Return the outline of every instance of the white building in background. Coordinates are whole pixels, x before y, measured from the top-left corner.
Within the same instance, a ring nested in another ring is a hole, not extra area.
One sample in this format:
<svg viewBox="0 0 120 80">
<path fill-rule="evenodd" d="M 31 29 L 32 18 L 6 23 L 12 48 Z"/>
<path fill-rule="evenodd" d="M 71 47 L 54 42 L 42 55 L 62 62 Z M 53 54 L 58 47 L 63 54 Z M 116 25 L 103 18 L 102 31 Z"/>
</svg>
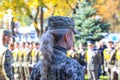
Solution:
<svg viewBox="0 0 120 80">
<path fill-rule="evenodd" d="M 15 38 L 15 41 L 18 42 L 24 42 L 22 41 L 27 42 L 37 41 L 38 40 L 36 31 L 35 30 L 34 26 L 30 25 L 32 26 L 23 27 L 19 27 L 18 32 L 18 33 Z"/>
</svg>

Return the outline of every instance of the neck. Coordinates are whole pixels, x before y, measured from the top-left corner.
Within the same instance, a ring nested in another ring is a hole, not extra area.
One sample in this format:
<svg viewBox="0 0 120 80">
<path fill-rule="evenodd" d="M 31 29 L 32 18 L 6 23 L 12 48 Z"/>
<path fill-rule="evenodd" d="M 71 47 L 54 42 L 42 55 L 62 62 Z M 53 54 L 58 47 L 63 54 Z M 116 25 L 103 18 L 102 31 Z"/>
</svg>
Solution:
<svg viewBox="0 0 120 80">
<path fill-rule="evenodd" d="M 67 49 L 66 43 L 65 43 L 61 41 L 57 44 L 55 45 L 58 45 Z"/>
</svg>

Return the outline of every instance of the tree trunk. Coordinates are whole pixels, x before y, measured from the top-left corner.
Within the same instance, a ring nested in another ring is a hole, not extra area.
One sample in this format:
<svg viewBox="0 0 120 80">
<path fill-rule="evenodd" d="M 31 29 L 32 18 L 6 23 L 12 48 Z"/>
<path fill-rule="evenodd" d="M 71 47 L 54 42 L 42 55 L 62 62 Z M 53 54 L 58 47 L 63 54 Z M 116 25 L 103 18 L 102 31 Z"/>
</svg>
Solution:
<svg viewBox="0 0 120 80">
<path fill-rule="evenodd" d="M 43 11 L 43 7 L 41 7 L 41 10 L 40 21 L 41 32 L 41 36 L 43 32 L 43 14 L 44 16 Z"/>
<path fill-rule="evenodd" d="M 13 22 L 14 18 L 13 16 L 11 22 L 11 27 L 12 35 L 15 36 L 15 31 L 14 30 L 15 26 L 15 22 L 14 21 Z M 15 38 L 13 36 L 12 40 L 13 38 L 13 42 L 15 42 Z"/>
</svg>

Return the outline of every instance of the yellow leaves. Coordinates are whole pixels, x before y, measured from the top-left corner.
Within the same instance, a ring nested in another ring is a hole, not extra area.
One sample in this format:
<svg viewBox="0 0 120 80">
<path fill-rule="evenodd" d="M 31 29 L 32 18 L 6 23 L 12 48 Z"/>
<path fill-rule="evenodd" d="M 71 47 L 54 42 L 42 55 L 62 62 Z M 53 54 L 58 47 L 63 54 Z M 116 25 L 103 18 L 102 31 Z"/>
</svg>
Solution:
<svg viewBox="0 0 120 80">
<path fill-rule="evenodd" d="M 37 7 L 39 4 L 37 0 L 33 0 L 35 1 L 29 1 L 27 4 L 29 8 L 37 8 Z"/>
<path fill-rule="evenodd" d="M 49 10 L 48 8 L 45 12 L 45 17 L 47 17 L 51 15 L 51 14 L 56 15 L 66 16 L 70 16 L 72 13 L 72 9 L 74 9 L 77 3 L 77 0 L 44 0 L 45 5 L 49 8 Z"/>
<path fill-rule="evenodd" d="M 3 12 L 0 12 L 0 18 L 3 18 L 4 14 Z"/>
<path fill-rule="evenodd" d="M 107 19 L 107 18 L 112 17 L 113 13 L 114 15 L 118 6 L 119 1 L 118 3 L 119 0 L 97 0 L 97 2 L 95 6 L 93 7 L 97 8 L 98 12 L 96 13 L 102 16 Z"/>
<path fill-rule="evenodd" d="M 97 3 L 102 5 L 103 3 L 104 5 L 105 0 L 97 0 Z"/>
<path fill-rule="evenodd" d="M 120 7 L 119 3 L 120 5 L 120 0 L 97 0 L 96 5 L 93 7 L 97 8 L 98 12 L 97 10 L 97 14 L 101 16 L 106 20 L 110 22 L 111 22 L 110 31 L 114 32 L 112 31 L 114 31 L 118 32 L 120 29 L 120 28 L 118 29 L 117 27 L 120 27 L 119 23 L 120 21 L 120 8 L 118 7 Z"/>
</svg>

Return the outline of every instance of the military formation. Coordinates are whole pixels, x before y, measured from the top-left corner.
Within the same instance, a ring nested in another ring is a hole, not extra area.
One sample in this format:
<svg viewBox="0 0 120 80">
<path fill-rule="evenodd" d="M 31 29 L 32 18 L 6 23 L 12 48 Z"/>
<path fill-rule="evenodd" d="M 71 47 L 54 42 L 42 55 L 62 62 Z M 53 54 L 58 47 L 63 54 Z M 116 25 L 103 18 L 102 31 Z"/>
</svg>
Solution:
<svg viewBox="0 0 120 80">
<path fill-rule="evenodd" d="M 35 63 L 40 60 L 41 56 L 40 50 L 39 49 L 40 45 L 39 42 L 31 42 L 33 43 L 27 42 L 22 42 L 20 43 L 17 42 L 13 43 L 15 44 L 11 43 L 8 45 L 8 49 L 12 52 L 13 60 L 12 66 L 13 70 L 12 68 L 14 75 L 14 79 L 17 80 L 29 80 L 30 78 L 30 74 Z"/>
</svg>

